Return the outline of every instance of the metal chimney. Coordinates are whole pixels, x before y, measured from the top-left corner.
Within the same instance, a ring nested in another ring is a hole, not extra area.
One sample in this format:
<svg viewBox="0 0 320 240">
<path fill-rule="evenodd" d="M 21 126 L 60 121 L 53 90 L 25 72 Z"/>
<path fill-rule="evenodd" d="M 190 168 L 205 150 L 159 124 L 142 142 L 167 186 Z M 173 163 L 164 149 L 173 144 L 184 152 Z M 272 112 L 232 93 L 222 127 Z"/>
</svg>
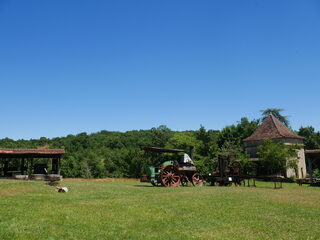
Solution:
<svg viewBox="0 0 320 240">
<path fill-rule="evenodd" d="M 190 146 L 189 149 L 189 156 L 193 161 L 194 147 L 195 146 Z"/>
</svg>

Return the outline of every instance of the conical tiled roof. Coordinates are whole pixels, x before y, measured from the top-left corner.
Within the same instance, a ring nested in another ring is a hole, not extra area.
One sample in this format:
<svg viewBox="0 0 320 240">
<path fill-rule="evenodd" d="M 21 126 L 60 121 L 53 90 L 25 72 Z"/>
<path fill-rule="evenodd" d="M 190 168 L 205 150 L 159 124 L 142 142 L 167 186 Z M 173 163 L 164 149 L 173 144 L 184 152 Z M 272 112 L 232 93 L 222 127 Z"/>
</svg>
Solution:
<svg viewBox="0 0 320 240">
<path fill-rule="evenodd" d="M 258 141 L 266 139 L 304 139 L 304 138 L 296 134 L 291 131 L 276 118 L 272 115 L 269 115 L 257 129 L 252 135 L 245 139 L 244 138 L 244 142 L 253 141 Z"/>
</svg>

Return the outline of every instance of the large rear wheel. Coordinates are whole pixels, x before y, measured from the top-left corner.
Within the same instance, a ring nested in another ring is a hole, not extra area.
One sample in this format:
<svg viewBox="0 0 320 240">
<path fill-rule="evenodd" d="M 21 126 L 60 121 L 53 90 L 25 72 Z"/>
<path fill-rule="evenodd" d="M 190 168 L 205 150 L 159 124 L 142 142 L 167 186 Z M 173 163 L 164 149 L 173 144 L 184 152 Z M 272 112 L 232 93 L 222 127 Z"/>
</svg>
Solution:
<svg viewBox="0 0 320 240">
<path fill-rule="evenodd" d="M 161 172 L 160 176 L 162 185 L 166 187 L 175 187 L 179 186 L 180 182 L 180 176 L 178 168 L 173 165 L 166 165 L 161 171 Z"/>
</svg>

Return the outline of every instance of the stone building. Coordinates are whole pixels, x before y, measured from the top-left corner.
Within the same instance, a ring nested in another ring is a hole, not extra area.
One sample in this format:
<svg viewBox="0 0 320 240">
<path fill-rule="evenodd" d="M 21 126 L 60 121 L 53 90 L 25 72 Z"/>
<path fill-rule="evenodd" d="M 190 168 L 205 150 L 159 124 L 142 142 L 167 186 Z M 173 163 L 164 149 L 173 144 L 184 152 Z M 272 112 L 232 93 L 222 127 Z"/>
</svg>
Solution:
<svg viewBox="0 0 320 240">
<path fill-rule="evenodd" d="M 297 174 L 293 169 L 288 169 L 286 173 L 288 177 L 295 176 L 299 178 L 306 178 L 306 170 L 305 153 L 303 148 L 304 144 L 303 142 L 304 138 L 294 133 L 290 130 L 284 125 L 276 118 L 272 115 L 269 115 L 263 122 L 252 135 L 245 139 L 244 138 L 244 142 L 245 148 L 250 157 L 254 161 L 258 161 L 259 157 L 257 153 L 259 145 L 263 144 L 265 139 L 270 139 L 276 142 L 282 142 L 286 145 L 290 145 L 295 144 L 301 145 L 302 148 L 298 150 L 298 170 Z"/>
</svg>

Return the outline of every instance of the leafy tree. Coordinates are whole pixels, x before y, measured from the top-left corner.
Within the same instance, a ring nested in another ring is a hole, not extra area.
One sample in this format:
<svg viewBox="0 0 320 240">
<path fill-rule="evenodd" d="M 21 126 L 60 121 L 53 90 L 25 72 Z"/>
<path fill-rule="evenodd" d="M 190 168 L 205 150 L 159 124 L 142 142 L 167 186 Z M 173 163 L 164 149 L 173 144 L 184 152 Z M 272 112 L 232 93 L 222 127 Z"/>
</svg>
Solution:
<svg viewBox="0 0 320 240">
<path fill-rule="evenodd" d="M 305 137 L 304 144 L 305 142 L 305 148 L 308 149 L 312 150 L 313 149 L 319 149 L 320 147 L 320 134 L 315 132 L 315 130 L 312 126 L 309 126 L 305 127 L 301 127 L 299 130 L 298 134 L 301 136 Z"/>
<path fill-rule="evenodd" d="M 297 159 L 298 155 L 296 150 L 300 148 L 299 146 L 295 145 L 286 146 L 283 142 L 275 142 L 269 139 L 266 139 L 263 144 L 258 147 L 259 151 L 258 154 L 260 158 L 260 164 L 262 165 L 262 169 L 265 173 L 269 174 L 273 174 L 284 173 L 284 170 L 291 168 L 297 170 Z"/>
<path fill-rule="evenodd" d="M 264 120 L 271 114 L 275 117 L 286 126 L 289 127 L 289 123 L 288 116 L 284 116 L 280 113 L 285 110 L 284 109 L 276 108 L 268 108 L 264 110 L 261 110 L 262 114 L 263 118 L 262 116 L 262 121 Z"/>
<path fill-rule="evenodd" d="M 175 132 L 171 138 L 169 139 L 168 140 L 165 146 L 167 148 L 175 148 L 179 149 L 188 150 L 190 146 L 195 146 L 198 150 L 199 142 L 196 138 L 193 132 L 189 131 L 185 131 L 183 132 Z"/>
<path fill-rule="evenodd" d="M 223 156 L 228 159 L 229 159 L 230 163 L 232 163 L 237 160 L 240 160 L 248 157 L 246 155 L 244 152 L 243 148 L 242 148 L 238 145 L 237 145 L 232 142 L 225 142 L 219 151 L 219 155 Z"/>
<path fill-rule="evenodd" d="M 164 125 L 160 125 L 160 126 L 156 128 L 152 128 L 151 130 L 152 142 L 153 145 L 159 147 L 164 147 L 168 140 L 172 137 L 173 133 L 168 127 Z"/>
<path fill-rule="evenodd" d="M 240 146 L 242 146 L 243 139 L 244 139 L 250 136 L 257 128 L 259 124 L 259 120 L 257 120 L 249 121 L 247 118 L 243 117 L 240 122 L 239 121 L 237 125 L 232 125 L 228 126 L 221 130 L 220 135 L 219 133 L 218 144 L 220 148 L 221 148 L 225 142 L 227 142 Z"/>
<path fill-rule="evenodd" d="M 210 133 L 207 131 L 206 131 L 205 127 L 201 125 L 199 131 L 198 129 L 195 133 L 195 136 L 196 138 L 199 142 L 197 149 L 197 152 L 202 155 L 204 156 L 208 156 L 210 151 L 210 146 L 212 143 L 210 136 Z"/>
</svg>

